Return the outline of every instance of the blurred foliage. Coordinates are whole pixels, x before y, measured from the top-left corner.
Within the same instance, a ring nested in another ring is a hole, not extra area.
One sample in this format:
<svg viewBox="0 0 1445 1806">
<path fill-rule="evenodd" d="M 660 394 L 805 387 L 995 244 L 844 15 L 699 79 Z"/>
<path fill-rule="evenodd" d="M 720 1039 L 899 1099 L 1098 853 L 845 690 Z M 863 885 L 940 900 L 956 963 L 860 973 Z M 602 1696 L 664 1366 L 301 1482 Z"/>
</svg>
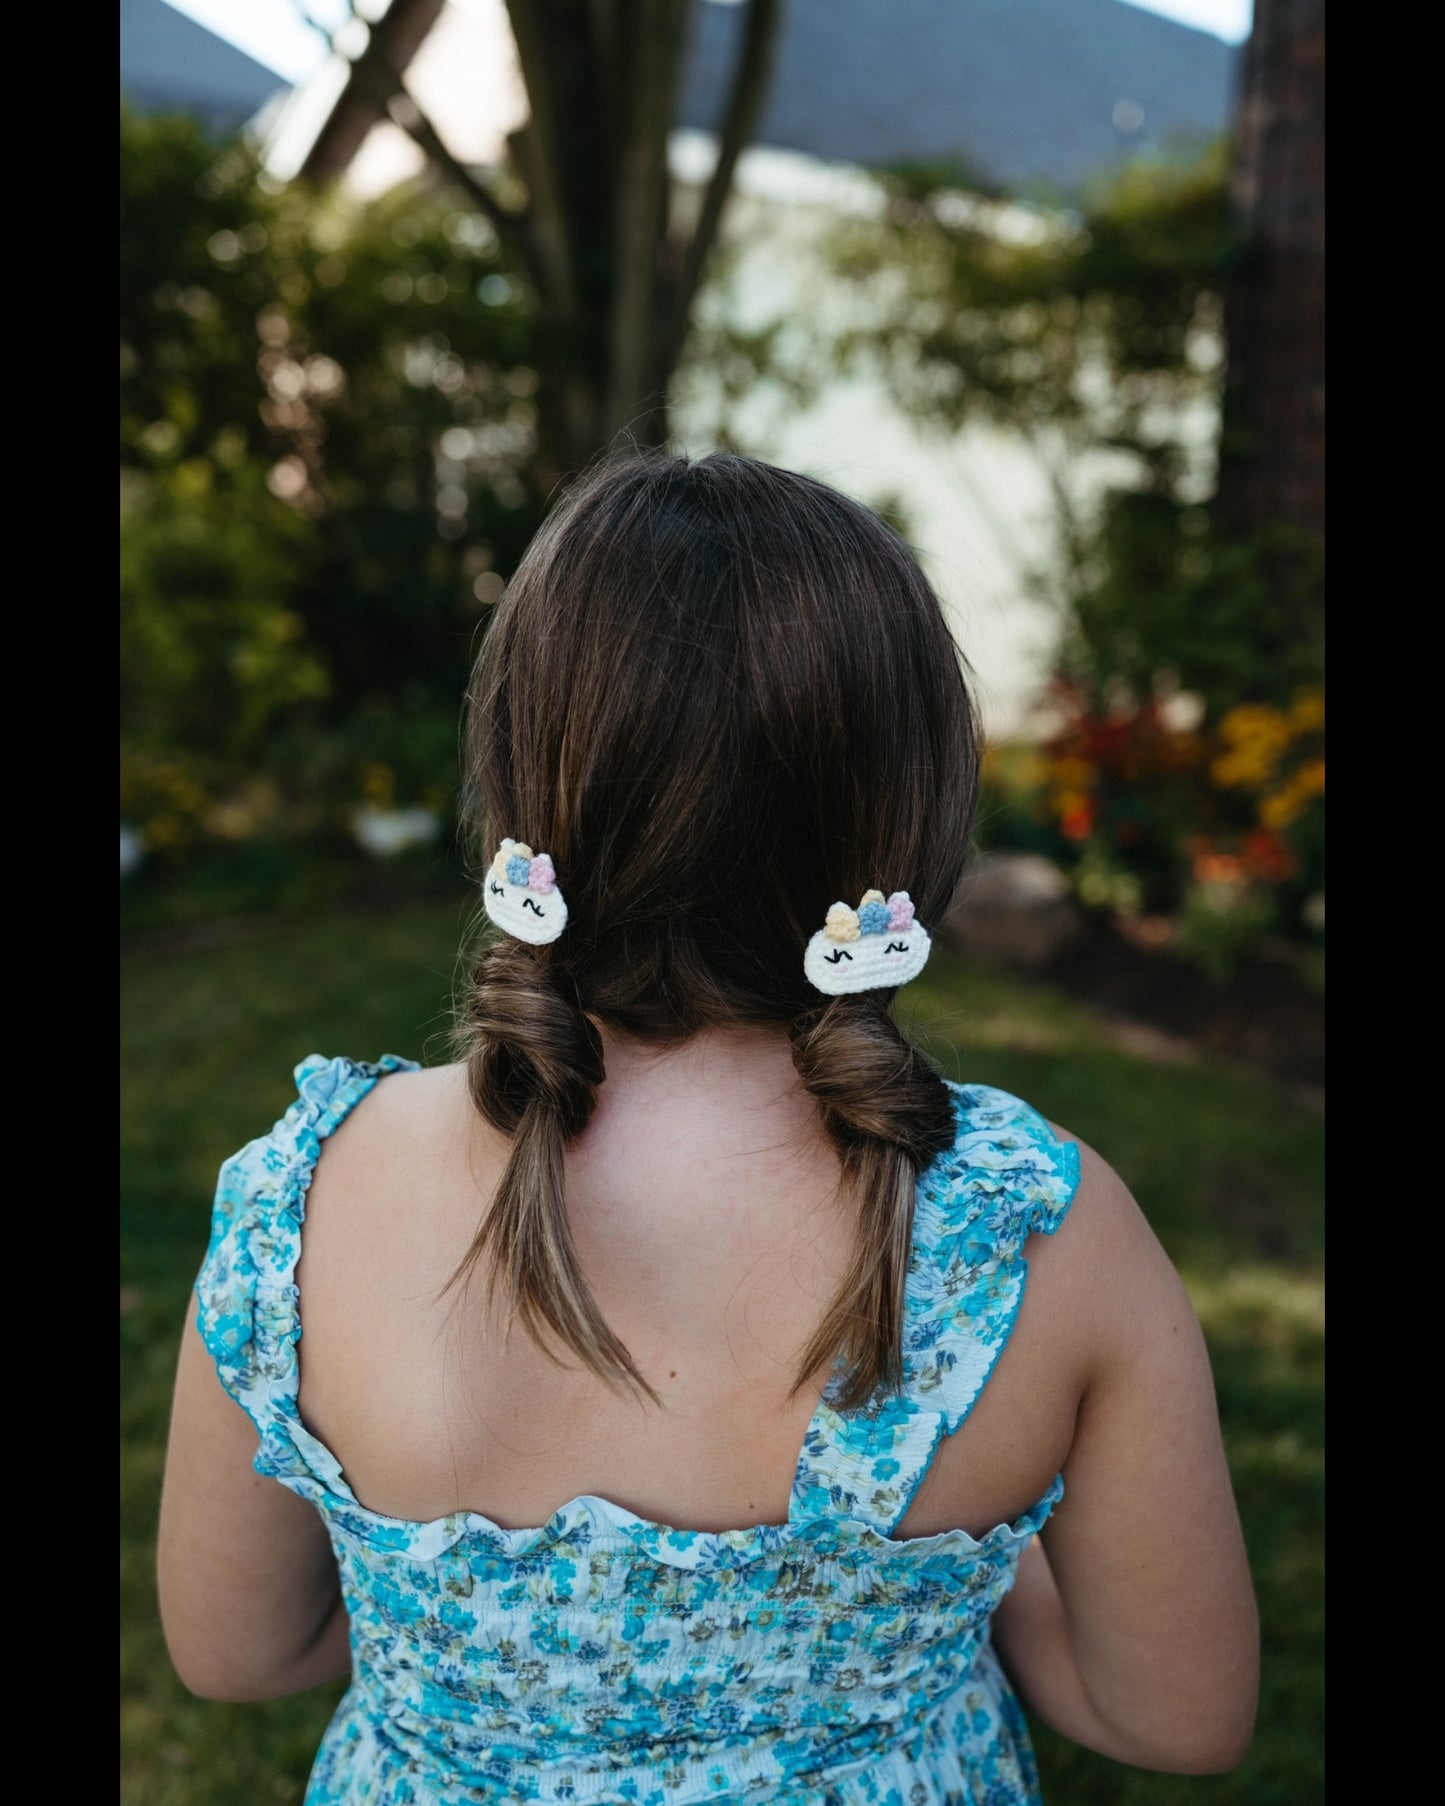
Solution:
<svg viewBox="0 0 1445 1806">
<path fill-rule="evenodd" d="M 447 811 L 455 785 L 455 727 L 476 631 L 542 516 L 531 475 L 535 444 L 534 330 L 490 225 L 433 190 L 409 186 L 368 205 L 269 183 L 242 145 L 216 148 L 189 119 L 121 114 L 122 811 L 152 850 L 336 827 L 365 795 L 368 769 L 384 767 L 393 800 Z"/>
<path fill-rule="evenodd" d="M 1178 406 L 1213 393 L 1219 365 L 1220 291 L 1227 260 L 1223 148 L 1191 166 L 1132 164 L 1084 215 L 1031 208 L 962 190 L 935 172 L 911 170 L 880 178 L 881 208 L 877 218 L 848 222 L 833 239 L 834 264 L 854 286 L 866 319 L 846 337 L 842 351 L 881 370 L 901 405 L 916 418 L 954 431 L 977 418 L 1083 445 L 1144 455 L 1171 447 L 1167 429 Z"/>
<path fill-rule="evenodd" d="M 880 374 L 901 406 L 923 424 L 952 433 L 979 419 L 1023 433 L 1048 469 L 1055 505 L 1057 559 L 1032 579 L 1061 609 L 1063 633 L 1047 709 L 1055 724 L 1041 746 L 996 754 L 988 775 L 982 829 L 989 844 L 1047 852 L 1069 866 L 1086 901 L 1115 908 L 1179 913 L 1178 947 L 1220 974 L 1261 934 L 1322 930 L 1323 842 L 1322 555 L 1318 544 L 1281 526 L 1242 534 L 1214 489 L 1227 291 L 1236 250 L 1228 227 L 1226 149 L 1190 163 L 1135 162 L 1076 213 L 1028 208 L 962 190 L 934 171 L 898 171 L 881 181 L 878 218 L 849 222 L 832 244 L 837 268 L 856 285 L 864 318 L 843 343 L 845 357 Z"/>
<path fill-rule="evenodd" d="M 1027 435 L 1051 474 L 1059 542 L 1056 569 L 1038 578 L 1064 607 L 1066 630 L 1061 671 L 1098 701 L 1124 693 L 1143 703 L 1164 686 L 1202 696 L 1211 719 L 1238 703 L 1278 700 L 1321 679 L 1320 548 L 1281 528 L 1243 537 L 1224 526 L 1214 502 L 1218 402 L 1224 362 L 1224 299 L 1236 253 L 1227 222 L 1227 156 L 1222 144 L 1193 163 L 1136 162 L 1095 195 L 1082 213 L 1034 209 L 957 190 L 927 172 L 900 172 L 882 181 L 880 216 L 841 228 L 832 247 L 837 267 L 856 286 L 865 318 L 842 342 L 844 356 L 879 371 L 903 409 L 925 424 L 950 432 L 982 419 Z"/>
</svg>

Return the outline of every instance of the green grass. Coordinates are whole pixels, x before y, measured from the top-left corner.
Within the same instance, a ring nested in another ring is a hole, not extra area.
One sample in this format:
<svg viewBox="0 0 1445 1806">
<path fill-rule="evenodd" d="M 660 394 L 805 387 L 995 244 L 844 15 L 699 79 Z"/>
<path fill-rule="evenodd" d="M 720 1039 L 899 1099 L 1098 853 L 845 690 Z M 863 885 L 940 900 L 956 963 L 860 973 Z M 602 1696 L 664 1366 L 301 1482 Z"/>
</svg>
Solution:
<svg viewBox="0 0 1445 1806">
<path fill-rule="evenodd" d="M 1258 1080 L 1202 1064 L 1159 1063 L 1130 1052 L 1105 1025 L 1055 993 L 938 955 L 906 996 L 911 1027 L 952 1075 L 1014 1090 L 1100 1149 L 1131 1184 L 1189 1285 L 1211 1346 L 1227 1443 L 1260 1599 L 1265 1672 L 1256 1744 L 1231 1776 L 1184 1780 L 1122 1768 L 1036 1730 L 1048 1806 L 1303 1805 L 1322 1794 L 1322 1450 L 1321 1119 L 1308 1107 Z M 125 961 L 122 1117 L 123 1552 L 122 1557 L 122 1806 L 251 1806 L 300 1802 L 311 1760 L 341 1686 L 263 1705 L 225 1706 L 192 1699 L 170 1671 L 154 1608 L 153 1537 L 175 1351 L 190 1284 L 205 1248 L 211 1193 L 219 1160 L 276 1119 L 291 1097 L 290 1069 L 309 1052 L 444 1058 L 450 992 L 466 918 L 462 907 L 428 902 L 371 918 L 339 913 L 298 926 L 275 922 L 227 946 L 135 953 Z"/>
</svg>

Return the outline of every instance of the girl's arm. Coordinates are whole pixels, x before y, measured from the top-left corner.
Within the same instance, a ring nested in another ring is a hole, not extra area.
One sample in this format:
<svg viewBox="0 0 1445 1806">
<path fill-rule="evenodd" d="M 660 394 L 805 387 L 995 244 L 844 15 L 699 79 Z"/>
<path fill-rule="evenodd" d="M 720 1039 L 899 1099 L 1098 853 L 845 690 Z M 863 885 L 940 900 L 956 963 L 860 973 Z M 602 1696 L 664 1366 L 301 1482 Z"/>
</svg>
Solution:
<svg viewBox="0 0 1445 1806">
<path fill-rule="evenodd" d="M 1067 1492 L 1036 1545 L 1025 1552 L 1016 1587 L 994 1617 L 998 1652 L 1027 1704 L 1061 1734 L 1123 1762 L 1176 1773 L 1222 1772 L 1238 1765 L 1252 1737 L 1258 1687 L 1258 1628 L 1251 1579 L 1221 1439 L 1207 1351 L 1185 1289 L 1122 1181 L 1092 1150 L 1080 1145 L 1083 1178 L 1073 1209 L 1056 1237 L 1054 1281 L 1080 1330 L 1089 1375 L 1064 1476 Z"/>
<path fill-rule="evenodd" d="M 170 1656 L 185 1686 L 203 1697 L 231 1701 L 269 1699 L 301 1691 L 349 1672 L 348 1624 L 333 1553 L 320 1515 L 312 1505 L 251 1468 L 258 1441 L 254 1424 L 223 1389 L 197 1327 L 194 1299 L 181 1346 L 163 1489 L 157 1557 L 160 1612 Z"/>
<path fill-rule="evenodd" d="M 1084 1746 L 1123 1761 L 1130 1760 L 1121 1741 L 1100 1717 L 1090 1701 L 1071 1648 L 1063 1602 L 1039 1536 L 1033 1537 L 1021 1557 L 1015 1584 L 993 1617 L 993 1644 L 1015 1687 L 1032 1711 L 1058 1733 Z"/>
</svg>

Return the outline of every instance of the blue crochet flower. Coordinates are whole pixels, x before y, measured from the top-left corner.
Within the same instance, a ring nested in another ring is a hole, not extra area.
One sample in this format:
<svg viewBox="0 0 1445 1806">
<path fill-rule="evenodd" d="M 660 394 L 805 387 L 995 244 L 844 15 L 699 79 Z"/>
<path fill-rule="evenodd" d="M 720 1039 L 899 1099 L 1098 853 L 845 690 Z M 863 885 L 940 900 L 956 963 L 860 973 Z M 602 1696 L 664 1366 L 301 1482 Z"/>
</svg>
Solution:
<svg viewBox="0 0 1445 1806">
<path fill-rule="evenodd" d="M 886 904 L 878 902 L 869 902 L 862 905 L 858 911 L 859 925 L 862 934 L 881 934 L 888 931 L 890 924 L 890 913 Z"/>
<path fill-rule="evenodd" d="M 514 855 L 508 858 L 506 866 L 506 875 L 509 883 L 520 886 L 526 886 L 530 871 L 530 859 Z"/>
</svg>

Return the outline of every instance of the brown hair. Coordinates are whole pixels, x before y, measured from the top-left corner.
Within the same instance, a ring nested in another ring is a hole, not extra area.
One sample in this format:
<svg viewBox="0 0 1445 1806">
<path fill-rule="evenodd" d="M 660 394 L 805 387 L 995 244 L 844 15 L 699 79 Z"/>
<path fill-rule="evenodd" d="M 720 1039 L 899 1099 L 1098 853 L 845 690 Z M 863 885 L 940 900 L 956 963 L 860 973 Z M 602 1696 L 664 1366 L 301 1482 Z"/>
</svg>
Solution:
<svg viewBox="0 0 1445 1806">
<path fill-rule="evenodd" d="M 851 1270 L 799 1364 L 798 1385 L 835 1356 L 846 1365 L 839 1401 L 848 1408 L 901 1379 L 901 1320 L 916 1176 L 954 1137 L 953 1109 L 941 1078 L 892 1022 L 890 992 L 822 1000 L 803 975 L 803 950 L 836 899 L 855 904 L 867 889 L 908 890 L 923 924 L 940 922 L 964 867 L 976 798 L 979 736 L 960 661 L 935 597 L 910 549 L 875 514 L 819 482 L 736 455 L 700 459 L 649 456 L 599 468 L 569 491 L 530 546 L 487 632 L 470 689 L 467 774 L 495 845 L 504 833 L 552 855 L 570 915 L 564 935 L 546 948 L 501 938 L 480 953 L 461 1012 L 473 1100 L 484 1117 L 513 1138 L 510 1163 L 456 1280 L 489 1252 L 492 1279 L 543 1346 L 550 1335 L 605 1379 L 651 1391 L 600 1313 L 577 1263 L 565 1209 L 563 1148 L 588 1122 L 605 1069 L 594 1022 L 658 1043 L 734 1024 L 789 1024 L 795 1066 L 841 1156 L 859 1211 Z"/>
</svg>

